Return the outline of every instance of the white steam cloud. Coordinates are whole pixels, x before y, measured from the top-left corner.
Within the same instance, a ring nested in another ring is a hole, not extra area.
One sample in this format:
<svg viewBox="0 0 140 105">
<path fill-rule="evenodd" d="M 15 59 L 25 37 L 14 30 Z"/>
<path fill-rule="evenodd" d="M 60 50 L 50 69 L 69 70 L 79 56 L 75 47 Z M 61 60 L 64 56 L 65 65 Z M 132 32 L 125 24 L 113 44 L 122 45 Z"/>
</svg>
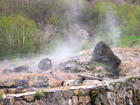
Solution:
<svg viewBox="0 0 140 105">
<path fill-rule="evenodd" d="M 121 32 L 120 24 L 117 18 L 116 11 L 111 6 L 107 5 L 108 6 L 104 5 L 104 7 L 103 7 L 105 11 L 105 15 L 101 22 L 97 27 L 98 32 L 96 33 L 95 34 L 95 41 L 96 43 L 102 40 L 104 40 L 108 42 L 112 47 L 116 47 L 120 38 Z"/>
</svg>

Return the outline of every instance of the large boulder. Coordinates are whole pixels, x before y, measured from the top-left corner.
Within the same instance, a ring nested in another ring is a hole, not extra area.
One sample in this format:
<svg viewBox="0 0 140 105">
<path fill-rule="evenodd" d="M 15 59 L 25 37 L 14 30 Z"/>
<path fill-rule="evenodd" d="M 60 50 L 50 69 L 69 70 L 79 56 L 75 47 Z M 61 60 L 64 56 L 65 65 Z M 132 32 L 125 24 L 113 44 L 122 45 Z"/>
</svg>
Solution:
<svg viewBox="0 0 140 105">
<path fill-rule="evenodd" d="M 98 43 L 95 48 L 93 52 L 92 59 L 93 62 L 97 62 L 102 63 L 107 65 L 109 71 L 110 70 L 112 73 L 117 74 L 118 74 L 118 70 L 117 69 L 120 64 L 121 64 L 121 60 L 116 56 L 108 45 L 102 41 Z"/>
<path fill-rule="evenodd" d="M 39 69 L 42 70 L 48 70 L 52 68 L 52 63 L 51 59 L 47 58 L 46 58 L 42 60 L 41 60 L 38 65 Z"/>
</svg>

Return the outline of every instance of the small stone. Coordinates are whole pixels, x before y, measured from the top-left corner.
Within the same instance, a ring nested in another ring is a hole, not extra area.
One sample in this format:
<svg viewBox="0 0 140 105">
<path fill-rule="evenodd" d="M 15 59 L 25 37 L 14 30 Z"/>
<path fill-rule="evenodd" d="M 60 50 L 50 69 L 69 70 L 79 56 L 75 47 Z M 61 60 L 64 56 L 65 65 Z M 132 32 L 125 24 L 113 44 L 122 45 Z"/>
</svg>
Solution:
<svg viewBox="0 0 140 105">
<path fill-rule="evenodd" d="M 90 97 L 89 96 L 85 96 L 85 104 L 88 104 L 90 101 Z"/>
<path fill-rule="evenodd" d="M 25 93 L 26 91 L 27 90 L 22 87 L 17 87 L 15 91 L 16 94 L 21 93 Z"/>
<path fill-rule="evenodd" d="M 25 65 L 17 67 L 12 71 L 15 72 L 19 73 L 22 72 L 29 72 L 29 67 Z"/>
<path fill-rule="evenodd" d="M 34 95 L 29 95 L 25 96 L 22 98 L 28 102 L 33 102 L 35 98 L 34 99 Z"/>
<path fill-rule="evenodd" d="M 79 101 L 78 103 L 78 97 L 77 96 L 73 96 L 72 98 L 73 102 L 73 105 L 78 105 Z"/>
<path fill-rule="evenodd" d="M 57 100 L 61 100 L 62 96 L 62 95 L 61 91 L 56 91 L 53 93 L 53 97 Z"/>
<path fill-rule="evenodd" d="M 14 89 L 9 88 L 11 89 L 7 89 L 7 94 L 15 94 L 16 92 L 15 93 L 16 89 L 12 88 Z"/>
<path fill-rule="evenodd" d="M 72 105 L 72 100 L 70 98 L 68 101 L 68 105 Z"/>
<path fill-rule="evenodd" d="M 4 69 L 3 72 L 3 74 L 8 74 L 12 73 L 12 70 L 10 69 Z"/>
<path fill-rule="evenodd" d="M 103 82 L 101 82 L 97 80 L 84 80 L 83 83 L 83 85 L 98 85 L 102 83 Z"/>
<path fill-rule="evenodd" d="M 114 89 L 112 85 L 108 85 L 107 84 L 106 89 L 110 91 L 110 90 L 113 91 L 114 91 Z"/>
<path fill-rule="evenodd" d="M 29 86 L 29 82 L 26 80 L 19 80 L 17 83 L 17 87 L 19 87 L 28 88 Z"/>
<path fill-rule="evenodd" d="M 79 90 L 74 90 L 73 93 L 74 95 L 78 95 L 79 94 Z"/>
<path fill-rule="evenodd" d="M 85 105 L 85 97 L 84 96 L 80 96 L 79 99 L 79 103 Z"/>
<path fill-rule="evenodd" d="M 70 99 L 71 98 L 73 94 L 72 91 L 68 90 L 69 91 L 63 91 L 62 94 L 63 92 L 63 97 L 66 99 Z"/>
</svg>

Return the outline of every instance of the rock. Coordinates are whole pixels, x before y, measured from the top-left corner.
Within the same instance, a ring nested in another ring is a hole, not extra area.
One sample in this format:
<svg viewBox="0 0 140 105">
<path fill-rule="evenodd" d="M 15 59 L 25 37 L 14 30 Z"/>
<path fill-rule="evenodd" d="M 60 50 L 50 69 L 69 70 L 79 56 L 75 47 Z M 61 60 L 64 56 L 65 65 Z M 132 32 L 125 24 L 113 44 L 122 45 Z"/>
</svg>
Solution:
<svg viewBox="0 0 140 105">
<path fill-rule="evenodd" d="M 46 81 L 42 81 L 44 82 L 38 82 L 33 85 L 33 87 L 38 88 L 45 88 L 49 86 L 48 82 Z"/>
<path fill-rule="evenodd" d="M 2 105 L 13 105 L 14 103 L 14 99 L 9 97 L 5 98 L 2 100 Z"/>
<path fill-rule="evenodd" d="M 52 63 L 51 59 L 47 58 L 46 58 L 42 60 L 41 60 L 38 65 L 39 69 L 42 70 L 47 70 L 52 68 Z"/>
<path fill-rule="evenodd" d="M 60 101 L 62 99 L 62 95 L 61 91 L 55 91 L 53 94 L 54 99 L 58 101 Z"/>
<path fill-rule="evenodd" d="M 73 96 L 72 98 L 73 102 L 73 105 L 78 105 L 79 101 L 78 103 L 78 97 L 77 96 Z"/>
<path fill-rule="evenodd" d="M 88 75 L 80 74 L 78 76 L 83 78 L 85 80 L 97 80 L 102 81 L 103 79 L 104 78 L 93 77 Z"/>
<path fill-rule="evenodd" d="M 22 87 L 17 87 L 15 91 L 15 94 L 21 93 L 25 93 L 27 91 Z"/>
<path fill-rule="evenodd" d="M 17 85 L 17 87 L 29 88 L 29 82 L 26 80 L 19 80 L 16 85 Z"/>
<path fill-rule="evenodd" d="M 79 78 L 75 80 L 67 80 L 64 82 L 64 86 L 76 86 L 80 85 L 83 81 L 83 78 Z"/>
<path fill-rule="evenodd" d="M 70 99 L 72 97 L 73 93 L 70 89 L 69 91 L 67 90 L 66 90 L 61 93 L 63 93 L 63 97 L 66 99 Z"/>
<path fill-rule="evenodd" d="M 16 88 L 16 80 L 7 80 L 3 82 L 0 82 L 0 88 Z"/>
<path fill-rule="evenodd" d="M 101 41 L 101 42 L 98 43 L 95 48 L 93 52 L 92 59 L 93 62 L 97 62 L 102 63 L 107 65 L 109 70 L 110 71 L 115 74 L 118 74 L 118 70 L 117 69 L 120 64 L 121 64 L 121 60 L 115 55 L 109 46 L 105 43 Z"/>
<path fill-rule="evenodd" d="M 72 72 L 76 71 L 77 68 L 75 64 L 71 63 L 69 63 L 65 65 L 65 70 L 70 71 L 68 72 Z"/>
<path fill-rule="evenodd" d="M 4 69 L 3 72 L 3 74 L 8 74 L 12 73 L 12 70 L 10 69 Z"/>
<path fill-rule="evenodd" d="M 97 80 L 84 80 L 83 83 L 83 85 L 98 85 L 103 83 Z"/>
<path fill-rule="evenodd" d="M 22 98 L 28 102 L 33 102 L 35 99 L 34 95 L 27 95 Z"/>
<path fill-rule="evenodd" d="M 29 72 L 29 67 L 25 65 L 17 67 L 12 71 L 17 73 L 24 72 Z"/>
</svg>

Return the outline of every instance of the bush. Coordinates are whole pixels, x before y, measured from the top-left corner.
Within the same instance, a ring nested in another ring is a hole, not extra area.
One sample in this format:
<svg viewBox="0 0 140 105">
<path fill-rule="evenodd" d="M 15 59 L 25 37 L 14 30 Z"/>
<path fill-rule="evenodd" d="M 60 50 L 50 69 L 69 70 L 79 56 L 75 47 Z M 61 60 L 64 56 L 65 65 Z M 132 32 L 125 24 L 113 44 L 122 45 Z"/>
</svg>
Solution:
<svg viewBox="0 0 140 105">
<path fill-rule="evenodd" d="M 40 99 L 41 97 L 41 93 L 40 92 L 36 92 L 35 95 L 34 95 L 36 99 Z"/>
<path fill-rule="evenodd" d="M 35 21 L 33 21 L 21 16 L 22 15 L 11 15 L 7 17 L 4 17 L 0 18 L 0 38 L 1 36 L 0 43 L 0 57 L 10 55 L 21 54 L 21 55 L 35 52 L 39 50 L 40 45 L 38 45 L 38 40 L 39 42 L 40 35 L 36 36 L 35 35 L 39 31 L 36 26 L 34 22 Z M 37 37 L 39 38 L 36 38 Z"/>
</svg>

